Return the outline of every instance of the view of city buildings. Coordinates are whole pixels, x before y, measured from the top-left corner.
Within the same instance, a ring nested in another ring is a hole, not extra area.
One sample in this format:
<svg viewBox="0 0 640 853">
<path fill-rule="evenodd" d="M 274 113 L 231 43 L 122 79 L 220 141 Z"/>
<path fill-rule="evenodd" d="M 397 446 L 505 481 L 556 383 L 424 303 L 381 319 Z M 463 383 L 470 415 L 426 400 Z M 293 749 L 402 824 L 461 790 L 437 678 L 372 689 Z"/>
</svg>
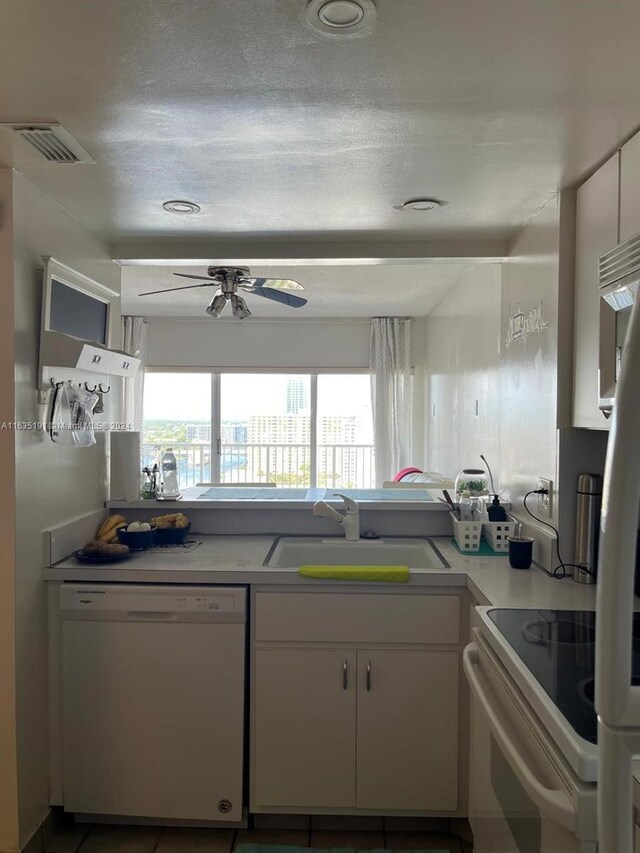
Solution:
<svg viewBox="0 0 640 853">
<path fill-rule="evenodd" d="M 178 459 L 181 488 L 215 480 L 215 467 L 211 466 L 212 456 L 219 449 L 219 481 L 224 482 L 274 482 L 279 486 L 297 487 L 366 488 L 374 484 L 372 429 L 370 411 L 366 410 L 359 414 L 326 414 L 319 411 L 316 417 L 315 450 L 312 446 L 312 424 L 310 408 L 308 377 L 288 377 L 280 392 L 284 398 L 278 406 L 283 414 L 259 413 L 228 419 L 222 416 L 219 429 L 220 439 L 219 447 L 210 421 L 145 418 L 143 464 L 153 464 L 169 445 Z"/>
</svg>

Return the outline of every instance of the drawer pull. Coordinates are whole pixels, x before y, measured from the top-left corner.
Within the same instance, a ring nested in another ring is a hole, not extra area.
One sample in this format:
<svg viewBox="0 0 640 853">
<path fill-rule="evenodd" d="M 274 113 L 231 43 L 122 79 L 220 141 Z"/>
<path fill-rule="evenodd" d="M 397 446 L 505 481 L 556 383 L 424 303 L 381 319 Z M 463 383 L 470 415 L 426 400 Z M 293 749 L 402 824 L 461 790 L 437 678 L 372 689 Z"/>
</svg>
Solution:
<svg viewBox="0 0 640 853">
<path fill-rule="evenodd" d="M 342 664 L 342 682 L 343 690 L 347 691 L 348 685 L 348 663 L 345 657 Z"/>
<path fill-rule="evenodd" d="M 366 689 L 369 693 L 371 689 L 371 664 L 370 660 L 366 660 Z"/>
</svg>

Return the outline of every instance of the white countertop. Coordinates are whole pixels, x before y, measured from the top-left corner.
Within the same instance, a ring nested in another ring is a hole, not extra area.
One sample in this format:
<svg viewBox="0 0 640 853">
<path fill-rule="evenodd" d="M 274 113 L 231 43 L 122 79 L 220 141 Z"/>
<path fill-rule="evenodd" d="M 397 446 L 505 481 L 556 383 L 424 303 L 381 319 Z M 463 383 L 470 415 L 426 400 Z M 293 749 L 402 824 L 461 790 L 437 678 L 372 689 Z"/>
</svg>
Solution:
<svg viewBox="0 0 640 853">
<path fill-rule="evenodd" d="M 274 541 L 274 536 L 196 536 L 192 536 L 204 543 L 192 552 L 138 553 L 127 561 L 101 566 L 83 565 L 71 557 L 44 571 L 46 580 L 71 581 L 224 584 L 276 584 L 316 586 L 327 582 L 300 577 L 294 568 L 279 569 L 263 566 L 265 559 Z M 528 572 L 510 569 L 507 556 L 466 556 L 458 552 L 450 537 L 433 537 L 433 541 L 451 568 L 447 569 L 411 569 L 408 586 L 448 586 L 467 587 L 478 602 L 495 606 L 525 608 L 595 609 L 595 586 L 576 584 L 571 579 L 555 580 L 534 566 Z M 331 580 L 332 585 L 348 582 Z"/>
<path fill-rule="evenodd" d="M 192 487 L 185 489 L 180 500 L 110 500 L 105 505 L 111 509 L 145 509 L 169 512 L 199 509 L 214 509 L 237 508 L 290 510 L 309 509 L 312 504 L 320 500 L 339 505 L 342 499 L 334 497 L 332 489 L 322 488 L 299 489 L 277 488 L 248 488 L 240 485 L 236 488 L 227 486 L 214 489 L 218 494 L 214 500 L 205 496 L 211 487 Z M 404 489 L 355 490 L 356 498 L 362 510 L 405 511 L 409 510 L 448 511 L 448 506 L 440 500 L 443 491 L 435 489 Z M 371 492 L 370 496 L 363 496 L 364 491 Z M 246 497 L 250 493 L 254 493 L 253 497 Z M 419 491 L 423 497 L 416 497 Z M 352 490 L 344 490 L 348 495 Z"/>
</svg>

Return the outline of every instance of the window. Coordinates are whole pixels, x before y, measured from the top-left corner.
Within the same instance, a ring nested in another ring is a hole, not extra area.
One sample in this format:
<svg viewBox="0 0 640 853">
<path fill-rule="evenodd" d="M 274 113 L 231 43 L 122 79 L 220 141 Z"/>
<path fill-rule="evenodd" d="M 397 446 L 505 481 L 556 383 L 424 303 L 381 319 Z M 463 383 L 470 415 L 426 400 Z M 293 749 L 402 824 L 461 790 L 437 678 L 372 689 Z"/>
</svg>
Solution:
<svg viewBox="0 0 640 853">
<path fill-rule="evenodd" d="M 179 481 L 181 487 L 193 486 L 198 482 L 210 482 L 212 475 L 211 461 L 212 457 L 212 383 L 210 374 L 198 373 L 165 373 L 147 372 L 145 376 L 143 409 L 142 466 L 151 466 L 156 462 L 160 465 L 162 454 L 169 447 L 173 448 L 178 463 Z"/>
<path fill-rule="evenodd" d="M 275 482 L 277 486 L 298 487 L 310 487 L 311 481 L 310 376 L 278 374 L 222 374 L 220 378 L 220 445 L 220 481 L 225 482 Z"/>
<path fill-rule="evenodd" d="M 143 464 L 148 465 L 158 460 L 169 445 L 178 459 L 180 486 L 184 488 L 203 482 L 245 483 L 272 482 L 284 487 L 370 488 L 374 486 L 372 419 L 370 397 L 369 374 L 200 373 L 171 373 L 147 372 L 145 382 L 143 432 Z"/>
</svg>

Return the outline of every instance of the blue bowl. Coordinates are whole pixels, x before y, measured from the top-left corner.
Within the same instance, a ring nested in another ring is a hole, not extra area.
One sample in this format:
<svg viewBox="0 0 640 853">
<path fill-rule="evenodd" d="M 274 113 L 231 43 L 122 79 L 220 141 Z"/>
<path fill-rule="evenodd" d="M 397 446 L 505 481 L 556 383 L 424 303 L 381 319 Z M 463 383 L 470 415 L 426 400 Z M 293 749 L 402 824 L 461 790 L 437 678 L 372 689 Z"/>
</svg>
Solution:
<svg viewBox="0 0 640 853">
<path fill-rule="evenodd" d="M 192 527 L 190 521 L 187 526 L 182 528 L 157 528 L 157 535 L 156 540 L 158 545 L 165 544 L 179 544 L 183 542 Z"/>
<path fill-rule="evenodd" d="M 118 538 L 121 544 L 127 545 L 131 551 L 139 551 L 144 550 L 150 547 L 154 544 L 156 539 L 157 529 L 153 528 L 148 531 L 135 531 L 129 532 L 124 528 L 118 529 Z"/>
</svg>

